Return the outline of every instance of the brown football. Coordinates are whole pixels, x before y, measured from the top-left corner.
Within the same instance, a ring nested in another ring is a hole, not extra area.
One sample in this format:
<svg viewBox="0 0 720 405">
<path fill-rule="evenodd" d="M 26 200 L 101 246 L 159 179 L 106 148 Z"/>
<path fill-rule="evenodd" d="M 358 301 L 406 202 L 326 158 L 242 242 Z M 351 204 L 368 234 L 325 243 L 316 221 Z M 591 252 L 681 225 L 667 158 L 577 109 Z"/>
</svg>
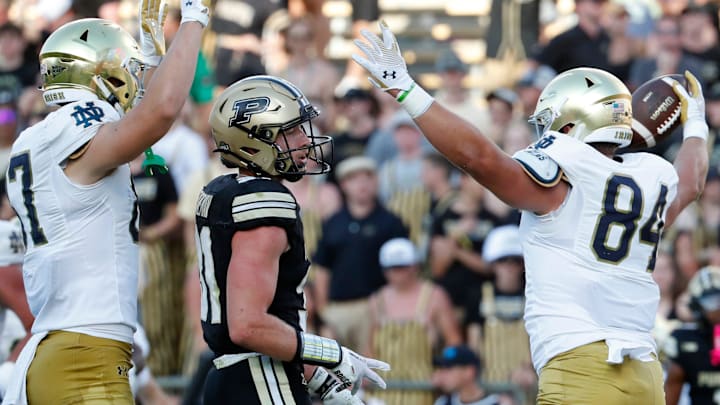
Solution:
<svg viewBox="0 0 720 405">
<path fill-rule="evenodd" d="M 629 148 L 644 148 L 653 147 L 668 138 L 681 124 L 681 101 L 672 88 L 672 83 L 671 79 L 675 79 L 687 89 L 687 81 L 683 75 L 677 74 L 670 74 L 651 79 L 635 90 L 632 95 L 632 110 L 633 118 L 632 123 L 633 137 Z"/>
</svg>

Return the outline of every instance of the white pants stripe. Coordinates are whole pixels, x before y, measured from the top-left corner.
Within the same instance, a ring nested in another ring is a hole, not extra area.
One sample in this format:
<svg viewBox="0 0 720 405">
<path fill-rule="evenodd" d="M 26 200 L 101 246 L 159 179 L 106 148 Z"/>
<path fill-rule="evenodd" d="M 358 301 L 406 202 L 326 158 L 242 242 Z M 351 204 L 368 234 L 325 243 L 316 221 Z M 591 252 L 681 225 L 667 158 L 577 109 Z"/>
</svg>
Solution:
<svg viewBox="0 0 720 405">
<path fill-rule="evenodd" d="M 260 361 L 261 357 L 253 357 L 248 359 L 248 361 L 251 373 L 256 389 L 260 402 L 264 405 L 276 405 L 271 398 L 269 394 L 268 384 L 265 378 Z"/>
</svg>

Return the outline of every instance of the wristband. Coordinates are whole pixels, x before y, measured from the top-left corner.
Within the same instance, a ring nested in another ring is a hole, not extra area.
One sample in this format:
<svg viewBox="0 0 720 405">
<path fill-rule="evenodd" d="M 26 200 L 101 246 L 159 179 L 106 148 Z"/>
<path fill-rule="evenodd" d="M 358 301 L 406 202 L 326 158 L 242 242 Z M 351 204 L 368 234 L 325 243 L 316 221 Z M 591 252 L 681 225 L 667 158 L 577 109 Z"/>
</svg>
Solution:
<svg viewBox="0 0 720 405">
<path fill-rule="evenodd" d="M 683 140 L 694 137 L 704 139 L 702 140 L 707 140 L 709 131 L 708 125 L 704 119 L 693 119 L 685 122 L 683 128 Z"/>
<path fill-rule="evenodd" d="M 413 82 L 409 89 L 402 91 L 397 95 L 396 99 L 401 105 L 410 115 L 414 119 L 425 113 L 430 107 L 434 100 L 422 87 Z"/>
<path fill-rule="evenodd" d="M 297 330 L 297 336 L 298 342 L 295 360 L 307 364 L 333 368 L 340 364 L 342 359 L 342 352 L 340 344 L 336 340 L 302 332 Z"/>
</svg>

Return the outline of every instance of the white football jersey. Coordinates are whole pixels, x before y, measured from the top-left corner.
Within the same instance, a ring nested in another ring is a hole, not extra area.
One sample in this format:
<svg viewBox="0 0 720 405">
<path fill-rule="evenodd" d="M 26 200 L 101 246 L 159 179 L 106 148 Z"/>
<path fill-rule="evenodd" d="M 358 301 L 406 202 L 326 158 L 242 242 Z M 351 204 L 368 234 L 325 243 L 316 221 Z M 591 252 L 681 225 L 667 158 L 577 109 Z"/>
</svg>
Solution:
<svg viewBox="0 0 720 405">
<path fill-rule="evenodd" d="M 660 293 L 650 273 L 654 265 L 657 247 L 667 208 L 676 197 L 678 177 L 672 165 L 660 157 L 646 153 L 626 153 L 616 160 L 610 159 L 590 146 L 563 134 L 551 132 L 535 144 L 536 148 L 547 155 L 559 165 L 571 186 L 563 206 L 543 216 L 523 211 L 520 229 L 526 266 L 526 294 L 525 321 L 530 340 L 534 368 L 538 371 L 554 356 L 585 344 L 602 340 L 607 341 L 611 352 L 624 353 L 631 350 L 643 350 L 647 353 L 655 352 L 655 345 L 651 335 Z"/>
<path fill-rule="evenodd" d="M 128 165 L 122 165 L 106 177 L 92 185 L 77 185 L 66 176 L 63 169 L 69 156 L 93 137 L 104 123 L 118 120 L 120 116 L 108 103 L 97 99 L 70 103 L 52 113 L 43 121 L 22 132 L 13 145 L 7 177 L 8 197 L 22 223 L 27 251 L 24 259 L 23 276 L 30 309 L 36 318 L 32 333 L 55 330 L 69 330 L 131 343 L 136 321 L 138 258 L 137 233 L 137 205 Z"/>
</svg>

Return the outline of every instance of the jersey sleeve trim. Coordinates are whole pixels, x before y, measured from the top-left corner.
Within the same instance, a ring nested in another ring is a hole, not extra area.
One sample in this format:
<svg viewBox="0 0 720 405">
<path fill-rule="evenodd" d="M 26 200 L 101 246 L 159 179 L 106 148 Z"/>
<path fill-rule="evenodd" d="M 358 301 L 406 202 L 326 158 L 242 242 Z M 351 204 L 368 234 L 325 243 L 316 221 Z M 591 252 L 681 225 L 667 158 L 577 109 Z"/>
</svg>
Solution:
<svg viewBox="0 0 720 405">
<path fill-rule="evenodd" d="M 560 182 L 564 177 L 564 173 L 557 164 L 550 157 L 539 151 L 533 148 L 528 148 L 517 152 L 513 155 L 513 159 L 517 161 L 521 164 L 523 169 L 529 176 L 533 180 L 541 186 L 549 188 L 554 186 Z"/>
<path fill-rule="evenodd" d="M 234 197 L 232 204 L 232 213 L 233 221 L 237 223 L 263 218 L 274 218 L 297 219 L 297 214 L 296 210 L 297 206 L 293 197 L 289 194 L 281 192 L 258 192 Z"/>
</svg>

